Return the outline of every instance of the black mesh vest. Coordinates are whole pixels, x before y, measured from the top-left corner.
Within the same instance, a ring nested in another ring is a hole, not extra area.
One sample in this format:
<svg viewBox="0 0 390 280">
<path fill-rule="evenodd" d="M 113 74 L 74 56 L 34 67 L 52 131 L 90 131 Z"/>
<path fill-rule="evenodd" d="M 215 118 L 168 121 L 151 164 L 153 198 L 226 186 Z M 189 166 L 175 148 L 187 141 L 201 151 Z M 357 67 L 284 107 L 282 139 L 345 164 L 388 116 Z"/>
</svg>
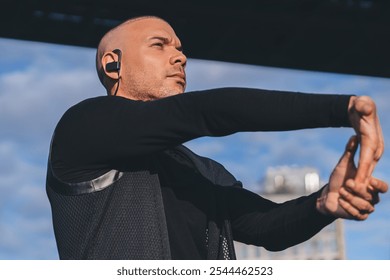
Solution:
<svg viewBox="0 0 390 280">
<path fill-rule="evenodd" d="M 53 224 L 60 259 L 171 259 L 168 234 L 160 185 L 158 175 L 152 174 L 147 170 L 123 172 L 112 170 L 93 180 L 79 183 L 66 183 L 57 178 L 52 170 L 49 156 L 46 189 L 52 210 Z M 218 202 L 210 214 L 207 231 L 207 259 L 235 259 L 235 255 L 232 234 L 226 206 L 223 202 Z M 166 151 L 171 157 L 188 165 L 212 183 L 222 186 L 236 186 L 240 184 L 223 166 L 209 159 L 198 156 L 183 146 Z"/>
</svg>

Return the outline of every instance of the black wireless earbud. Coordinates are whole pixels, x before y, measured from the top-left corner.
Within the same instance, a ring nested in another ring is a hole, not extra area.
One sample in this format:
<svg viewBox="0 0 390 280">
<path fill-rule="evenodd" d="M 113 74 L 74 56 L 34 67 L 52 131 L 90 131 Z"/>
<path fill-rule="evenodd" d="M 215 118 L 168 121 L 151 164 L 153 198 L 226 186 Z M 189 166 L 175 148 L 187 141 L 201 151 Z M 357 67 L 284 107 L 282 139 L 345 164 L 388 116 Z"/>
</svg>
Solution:
<svg viewBox="0 0 390 280">
<path fill-rule="evenodd" d="M 106 71 L 109 72 L 117 72 L 118 76 L 116 89 L 113 95 L 116 96 L 117 93 L 119 88 L 120 81 L 120 77 L 121 59 L 122 54 L 121 50 L 117 49 L 113 49 L 115 50 L 111 51 L 118 55 L 118 60 L 113 62 L 107 63 L 106 66 Z"/>
<path fill-rule="evenodd" d="M 113 49 L 115 50 L 111 51 L 118 55 L 118 61 L 111 62 L 106 64 L 106 71 L 109 72 L 118 72 L 118 75 L 120 70 L 121 64 L 121 57 L 122 53 L 121 50 L 117 49 Z"/>
</svg>

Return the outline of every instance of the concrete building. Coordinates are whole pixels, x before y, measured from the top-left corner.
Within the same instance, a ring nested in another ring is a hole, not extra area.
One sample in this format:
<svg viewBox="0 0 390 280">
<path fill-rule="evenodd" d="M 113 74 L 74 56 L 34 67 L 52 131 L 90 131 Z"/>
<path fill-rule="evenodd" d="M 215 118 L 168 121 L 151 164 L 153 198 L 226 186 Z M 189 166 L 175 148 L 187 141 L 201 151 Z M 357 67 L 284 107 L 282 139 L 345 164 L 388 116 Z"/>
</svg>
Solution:
<svg viewBox="0 0 390 280">
<path fill-rule="evenodd" d="M 242 260 L 245 259 L 299 259 L 303 260 L 308 259 L 345 259 L 345 248 L 343 228 L 343 221 L 339 219 L 326 227 L 312 238 L 305 242 L 279 252 L 272 252 L 268 251 L 263 248 L 244 244 L 237 242 L 235 243 L 237 258 Z M 309 167 L 282 166 L 280 167 L 272 167 L 268 168 L 266 175 L 260 184 L 262 191 L 259 195 L 276 202 L 283 202 L 303 195 L 307 195 L 321 188 L 325 183 L 321 181 L 317 170 Z"/>
</svg>

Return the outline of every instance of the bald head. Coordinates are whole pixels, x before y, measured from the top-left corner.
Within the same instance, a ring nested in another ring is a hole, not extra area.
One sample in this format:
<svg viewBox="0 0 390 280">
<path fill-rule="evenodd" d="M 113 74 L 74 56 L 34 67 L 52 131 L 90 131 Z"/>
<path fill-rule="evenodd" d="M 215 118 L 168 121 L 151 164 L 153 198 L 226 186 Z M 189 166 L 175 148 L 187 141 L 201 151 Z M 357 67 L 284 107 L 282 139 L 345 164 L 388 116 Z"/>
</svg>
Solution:
<svg viewBox="0 0 390 280">
<path fill-rule="evenodd" d="M 128 36 L 126 36 L 128 32 L 131 32 L 130 28 L 129 28 L 132 23 L 143 20 L 148 19 L 157 19 L 163 21 L 165 20 L 155 16 L 139 16 L 141 17 L 136 17 L 129 19 L 117 26 L 110 30 L 103 36 L 98 45 L 96 56 L 96 68 L 99 79 L 103 85 L 103 86 L 107 88 L 107 83 L 105 79 L 106 77 L 105 72 L 103 68 L 102 62 L 102 58 L 106 52 L 111 52 L 115 49 L 123 50 L 126 43 L 125 41 Z"/>
</svg>

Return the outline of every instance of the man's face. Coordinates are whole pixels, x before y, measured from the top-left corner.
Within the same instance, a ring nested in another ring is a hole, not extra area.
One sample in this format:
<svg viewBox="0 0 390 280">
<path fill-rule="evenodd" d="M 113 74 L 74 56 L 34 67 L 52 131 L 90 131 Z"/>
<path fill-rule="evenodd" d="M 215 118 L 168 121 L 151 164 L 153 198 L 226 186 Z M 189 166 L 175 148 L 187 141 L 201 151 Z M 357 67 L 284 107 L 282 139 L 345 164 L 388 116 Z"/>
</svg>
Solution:
<svg viewBox="0 0 390 280">
<path fill-rule="evenodd" d="M 151 100 L 158 99 L 178 94 L 183 93 L 186 85 L 185 66 L 187 60 L 181 49 L 181 42 L 170 25 L 160 19 L 152 18 L 147 18 L 130 23 L 124 30 L 122 39 L 124 43 L 121 72 L 121 86 L 125 94 L 134 99 L 145 100 Z"/>
</svg>

